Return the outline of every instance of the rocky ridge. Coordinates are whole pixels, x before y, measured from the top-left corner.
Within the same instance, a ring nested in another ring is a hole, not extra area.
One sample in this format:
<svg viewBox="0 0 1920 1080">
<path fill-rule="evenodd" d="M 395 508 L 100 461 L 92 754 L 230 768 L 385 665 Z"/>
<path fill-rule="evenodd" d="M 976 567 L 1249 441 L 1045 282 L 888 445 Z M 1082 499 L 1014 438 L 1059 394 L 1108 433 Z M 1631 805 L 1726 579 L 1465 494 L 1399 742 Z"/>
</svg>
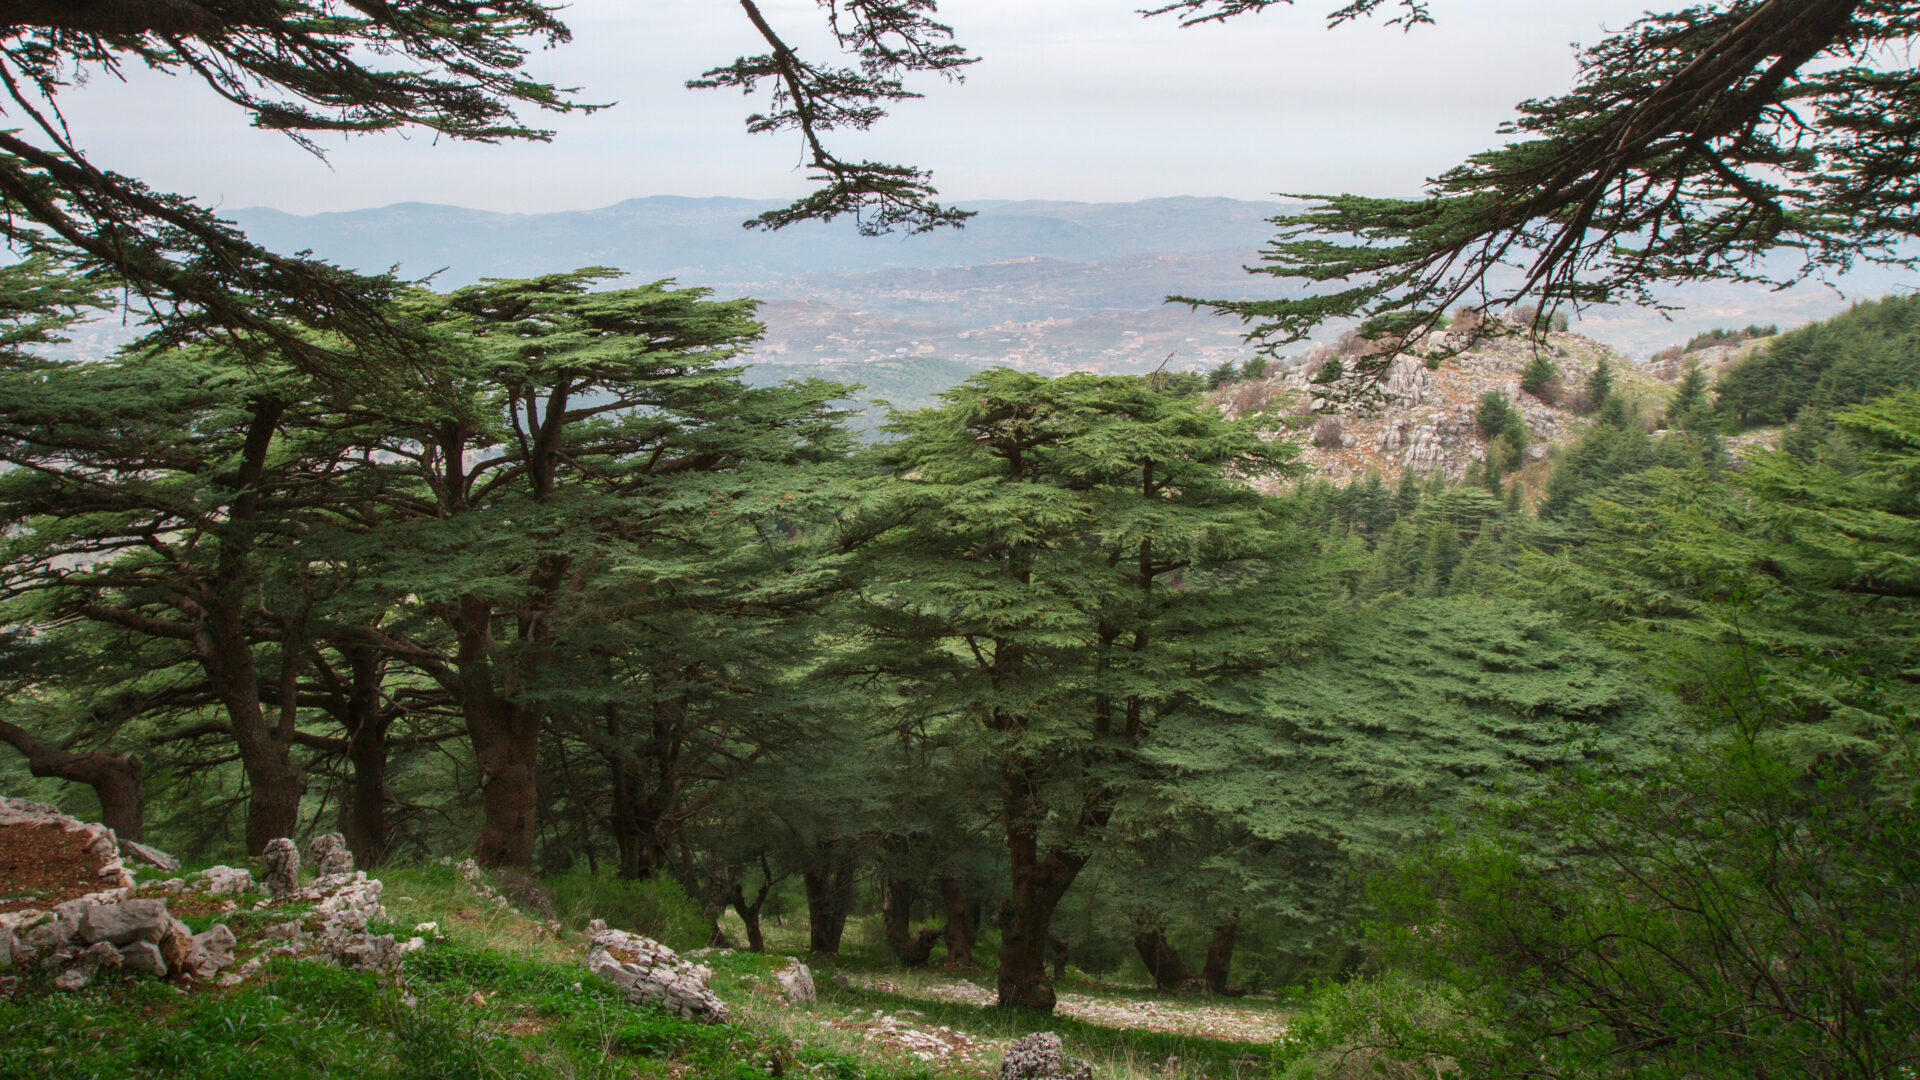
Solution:
<svg viewBox="0 0 1920 1080">
<path fill-rule="evenodd" d="M 1437 472 L 1457 482 L 1485 455 L 1485 443 L 1475 427 L 1474 410 L 1486 392 L 1500 392 L 1525 418 L 1531 431 L 1527 459 L 1540 460 L 1575 437 L 1586 423 L 1570 405 L 1582 395 L 1602 358 L 1608 363 L 1617 393 L 1662 393 L 1671 377 L 1602 343 L 1575 332 L 1553 332 L 1535 342 L 1523 328 L 1502 321 L 1474 341 L 1466 334 L 1438 330 L 1390 363 L 1375 392 L 1345 402 L 1311 380 L 1324 356 L 1315 356 L 1262 379 L 1236 383 L 1215 392 L 1217 403 L 1230 417 L 1262 412 L 1283 422 L 1274 428 L 1275 437 L 1297 431 L 1302 435 L 1302 459 L 1318 475 L 1339 481 L 1378 471 L 1390 485 L 1407 469 L 1424 478 Z M 1545 355 L 1561 373 L 1558 393 L 1539 397 L 1520 390 L 1521 374 L 1537 353 Z"/>
</svg>

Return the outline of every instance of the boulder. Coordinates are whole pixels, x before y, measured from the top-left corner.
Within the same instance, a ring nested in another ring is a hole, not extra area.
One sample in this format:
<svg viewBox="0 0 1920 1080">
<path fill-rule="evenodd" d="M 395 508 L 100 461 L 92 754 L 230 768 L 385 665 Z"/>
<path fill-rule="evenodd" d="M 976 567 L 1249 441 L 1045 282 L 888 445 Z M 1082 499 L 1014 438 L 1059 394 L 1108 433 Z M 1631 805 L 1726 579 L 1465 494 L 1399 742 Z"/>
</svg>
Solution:
<svg viewBox="0 0 1920 1080">
<path fill-rule="evenodd" d="M 784 998 L 791 1004 L 812 1006 L 817 1003 L 817 993 L 811 970 L 795 957 L 773 974 Z"/>
<path fill-rule="evenodd" d="M 180 870 L 180 861 L 175 857 L 158 849 L 133 840 L 119 839 L 118 846 L 123 857 L 130 857 L 170 873 Z"/>
<path fill-rule="evenodd" d="M 189 927 L 182 921 L 169 917 L 169 928 L 157 943 L 163 958 L 168 967 L 174 970 L 182 970 L 186 965 L 191 951 L 193 936 Z"/>
<path fill-rule="evenodd" d="M 253 887 L 253 880 L 250 872 L 243 868 L 216 865 L 207 869 L 201 876 L 201 888 L 210 895 L 241 895 Z"/>
<path fill-rule="evenodd" d="M 1053 1032 L 1041 1032 L 1026 1036 L 1014 1042 L 1003 1057 L 998 1074 L 1000 1080 L 1091 1080 L 1093 1070 L 1089 1062 L 1065 1057 L 1061 1037 Z"/>
<path fill-rule="evenodd" d="M 123 958 L 119 950 L 109 943 L 103 941 L 92 944 L 80 953 L 73 963 L 77 969 L 86 972 L 90 979 L 103 970 L 111 970 L 119 968 L 123 965 Z"/>
<path fill-rule="evenodd" d="M 121 948 L 136 941 L 158 942 L 171 933 L 172 923 L 164 899 L 136 899 L 113 904 L 96 904 L 82 910 L 79 926 L 79 937 L 87 943 L 105 942 Z"/>
<path fill-rule="evenodd" d="M 262 867 L 262 878 L 271 896 L 277 900 L 284 899 L 298 892 L 301 863 L 299 852 L 293 840 L 282 837 L 269 840 L 258 860 Z"/>
<path fill-rule="evenodd" d="M 198 978 L 207 979 L 234 963 L 234 949 L 238 941 L 230 928 L 223 924 L 216 924 L 207 931 L 193 936 L 185 967 Z"/>
<path fill-rule="evenodd" d="M 630 1003 L 649 1002 L 684 1018 L 712 1024 L 730 1023 L 729 1008 L 705 986 L 711 970 L 680 959 L 672 950 L 653 940 L 618 930 L 602 929 L 591 937 L 585 963 L 590 972 L 623 988 Z"/>
<path fill-rule="evenodd" d="M 82 968 L 75 967 L 63 972 L 54 978 L 52 985 L 55 990 L 71 992 L 83 989 L 92 982 L 93 976 Z"/>
<path fill-rule="evenodd" d="M 322 877 L 350 874 L 354 872 L 354 861 L 343 835 L 336 832 L 315 837 L 310 843 L 307 854 L 307 860 L 316 874 Z"/>
<path fill-rule="evenodd" d="M 26 951 L 36 955 L 56 950 L 65 945 L 76 936 L 76 927 L 56 917 L 29 927 L 20 938 L 20 943 Z M 22 962 L 31 963 L 31 959 Z"/>
<path fill-rule="evenodd" d="M 168 973 L 169 967 L 162 956 L 159 946 L 151 942 L 137 941 L 120 950 L 119 955 L 121 966 L 129 972 L 157 977 L 163 977 Z"/>
</svg>

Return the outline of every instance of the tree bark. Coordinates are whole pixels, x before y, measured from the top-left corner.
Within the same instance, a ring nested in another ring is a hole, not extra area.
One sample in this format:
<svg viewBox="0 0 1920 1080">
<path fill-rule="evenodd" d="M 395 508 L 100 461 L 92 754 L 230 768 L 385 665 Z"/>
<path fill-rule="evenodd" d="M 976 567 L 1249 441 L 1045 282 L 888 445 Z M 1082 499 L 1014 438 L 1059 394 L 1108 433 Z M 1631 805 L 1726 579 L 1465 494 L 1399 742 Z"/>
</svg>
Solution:
<svg viewBox="0 0 1920 1080">
<path fill-rule="evenodd" d="M 1011 892 L 1001 911 L 1002 941 L 997 983 L 998 1004 L 1050 1013 L 1056 1000 L 1049 977 L 1050 923 L 1059 902 L 1087 860 L 1084 855 L 1056 846 L 1040 851 L 1037 818 L 1029 811 L 1033 800 L 1022 791 L 1009 800 L 1017 802 L 1006 816 Z"/>
<path fill-rule="evenodd" d="M 1064 978 L 1069 959 L 1069 948 L 1066 941 L 1056 936 L 1049 938 L 1049 945 L 1052 961 L 1052 978 L 1057 981 Z"/>
<path fill-rule="evenodd" d="M 474 597 L 460 600 L 457 669 L 459 673 L 462 714 L 480 773 L 483 822 L 473 853 L 481 865 L 524 869 L 532 866 L 537 826 L 538 792 L 536 771 L 539 729 L 537 712 L 520 706 L 496 689 L 491 606 Z"/>
<path fill-rule="evenodd" d="M 1175 990 L 1187 985 L 1192 978 L 1177 952 L 1166 939 L 1162 930 L 1156 927 L 1136 934 L 1134 938 L 1135 947 L 1157 987 L 1163 990 Z"/>
<path fill-rule="evenodd" d="M 823 846 L 820 865 L 803 871 L 803 884 L 808 906 L 810 951 L 824 955 L 837 957 L 846 920 L 852 904 L 853 884 L 856 868 L 853 860 L 840 850 L 841 844 L 831 843 Z"/>
<path fill-rule="evenodd" d="M 748 902 L 742 886 L 737 882 L 732 886 L 730 897 L 732 905 L 744 924 L 747 936 L 749 951 L 760 953 L 765 951 L 765 943 L 761 924 L 760 913 L 771 888 L 771 880 L 764 879 L 752 902 Z"/>
<path fill-rule="evenodd" d="M 390 839 L 387 815 L 388 792 L 386 782 L 390 750 L 388 736 L 393 717 L 384 709 L 380 693 L 386 674 L 386 660 L 377 650 L 361 645 L 342 646 L 350 671 L 343 721 L 348 733 L 347 757 L 352 771 L 351 789 L 342 812 L 342 831 L 356 862 L 362 869 L 380 866 L 389 852 Z"/>
<path fill-rule="evenodd" d="M 1245 988 L 1229 985 L 1228 980 L 1237 934 L 1237 912 L 1215 927 L 1205 957 L 1201 978 L 1210 992 L 1227 996 L 1240 996 L 1246 993 Z"/>
<path fill-rule="evenodd" d="M 944 875 L 939 881 L 946 921 L 942 932 L 947 950 L 947 966 L 952 970 L 973 965 L 972 948 L 974 937 L 974 912 L 957 877 Z"/>
<path fill-rule="evenodd" d="M 101 823 L 114 830 L 118 837 L 137 841 L 144 837 L 144 767 L 137 759 L 116 751 L 101 749 L 83 752 L 70 751 L 44 743 L 16 725 L 0 720 L 0 739 L 12 745 L 26 757 L 30 773 L 36 777 L 55 778 L 88 785 L 94 790 L 102 809 Z"/>
<path fill-rule="evenodd" d="M 306 777 L 291 754 L 297 716 L 290 702 L 295 690 L 291 670 L 282 678 L 283 693 L 289 700 L 270 723 L 261 698 L 262 689 L 253 649 L 250 617 L 254 538 L 258 523 L 260 489 L 268 452 L 285 406 L 270 400 L 256 401 L 237 470 L 229 480 L 234 491 L 219 541 L 219 552 L 195 650 L 215 694 L 229 716 L 242 767 L 250 785 L 245 840 L 250 854 L 259 854 L 270 840 L 295 835 Z M 293 631 L 282 645 L 284 655 L 297 659 Z"/>
</svg>

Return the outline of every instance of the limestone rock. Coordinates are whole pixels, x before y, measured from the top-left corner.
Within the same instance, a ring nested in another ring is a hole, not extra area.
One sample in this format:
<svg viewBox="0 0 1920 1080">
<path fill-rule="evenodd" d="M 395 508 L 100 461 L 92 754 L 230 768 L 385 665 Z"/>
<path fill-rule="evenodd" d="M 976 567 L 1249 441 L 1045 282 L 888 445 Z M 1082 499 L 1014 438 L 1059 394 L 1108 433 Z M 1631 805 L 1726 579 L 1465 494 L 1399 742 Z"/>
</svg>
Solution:
<svg viewBox="0 0 1920 1080">
<path fill-rule="evenodd" d="M 670 949 L 650 939 L 616 930 L 602 929 L 591 937 L 585 964 L 590 971 L 624 989 L 630 1003 L 651 1002 L 681 1017 L 720 1025 L 731 1021 L 729 1008 L 705 986 L 711 970 L 682 960 Z"/>
<path fill-rule="evenodd" d="M 259 858 L 262 868 L 263 881 L 274 899 L 278 900 L 287 898 L 299 890 L 299 879 L 301 864 L 299 853 L 293 841 L 289 838 L 281 837 L 269 841 Z"/>
<path fill-rule="evenodd" d="M 83 969 L 76 967 L 63 972 L 54 978 L 52 985 L 57 990 L 70 992 L 77 991 L 84 988 L 92 982 L 93 976 Z"/>
<path fill-rule="evenodd" d="M 307 854 L 307 859 L 316 874 L 322 877 L 350 874 L 354 872 L 354 861 L 343 835 L 336 832 L 315 837 L 310 843 Z"/>
<path fill-rule="evenodd" d="M 177 919 L 169 917 L 168 930 L 157 943 L 165 963 L 173 970 L 180 970 L 185 967 L 192 948 L 192 932 L 186 924 Z"/>
<path fill-rule="evenodd" d="M 230 928 L 223 924 L 216 924 L 206 931 L 193 936 L 185 967 L 199 978 L 206 980 L 234 963 L 234 949 L 237 943 L 236 937 Z"/>
<path fill-rule="evenodd" d="M 788 964 L 773 974 L 784 998 L 791 1004 L 812 1006 L 817 1003 L 816 987 L 810 969 L 796 958 L 789 960 Z"/>
<path fill-rule="evenodd" d="M 1092 1067 L 1087 1061 L 1065 1057 L 1061 1037 L 1054 1032 L 1041 1032 L 1028 1035 L 1014 1042 L 1003 1057 L 998 1074 L 1000 1080 L 1092 1080 Z"/>
<path fill-rule="evenodd" d="M 74 961 L 75 968 L 86 972 L 90 978 L 96 975 L 101 971 L 117 969 L 123 965 L 123 958 L 120 951 L 113 945 L 105 941 L 92 944 L 82 951 Z"/>
<path fill-rule="evenodd" d="M 157 944 L 145 941 L 137 941 L 120 950 L 118 954 L 121 965 L 130 972 L 164 978 L 169 969 Z"/>
<path fill-rule="evenodd" d="M 253 887 L 253 881 L 250 871 L 243 868 L 216 865 L 207 869 L 201 876 L 201 888 L 210 895 L 223 896 L 239 896 Z"/>
<path fill-rule="evenodd" d="M 122 856 L 129 856 L 169 873 L 179 871 L 181 863 L 177 858 L 161 850 L 133 840 L 121 839 L 117 842 Z"/>
<path fill-rule="evenodd" d="M 80 936 L 88 944 L 106 942 L 117 948 L 138 941 L 157 943 L 171 932 L 171 921 L 164 899 L 137 899 L 115 904 L 101 904 L 90 906 L 81 913 Z"/>
</svg>

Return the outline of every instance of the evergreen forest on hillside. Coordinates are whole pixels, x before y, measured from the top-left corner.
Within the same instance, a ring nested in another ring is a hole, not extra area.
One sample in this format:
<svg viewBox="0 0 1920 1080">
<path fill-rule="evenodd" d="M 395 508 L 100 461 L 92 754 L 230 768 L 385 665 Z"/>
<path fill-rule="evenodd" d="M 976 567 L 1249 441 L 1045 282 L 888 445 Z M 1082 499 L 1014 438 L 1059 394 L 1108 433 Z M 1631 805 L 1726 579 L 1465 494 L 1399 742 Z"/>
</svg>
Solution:
<svg viewBox="0 0 1920 1080">
<path fill-rule="evenodd" d="M 797 918 L 816 957 L 841 954 L 849 925 L 878 915 L 882 964 L 987 968 L 1002 1006 L 1048 1011 L 1061 970 L 1222 994 L 1303 993 L 1299 1053 L 1365 1046 L 1379 1059 L 1478 1061 L 1493 1076 L 1548 1055 L 1558 1069 L 1678 1067 L 1694 1076 L 1907 1058 L 1912 1049 L 1914 609 L 1920 414 L 1905 299 L 1892 298 L 1780 338 L 1748 363 L 1814 385 L 1776 449 L 1730 459 L 1726 439 L 1754 421 L 1746 365 L 1705 390 L 1684 381 L 1660 417 L 1607 396 L 1540 486 L 1485 475 L 1328 483 L 1305 475 L 1290 437 L 1221 415 L 1200 379 L 982 372 L 860 445 L 844 426 L 837 383 L 746 384 L 737 359 L 755 332 L 751 305 L 668 283 L 608 288 L 599 269 L 394 297 L 390 314 L 433 349 L 332 380 L 207 343 L 134 347 L 105 362 L 48 361 L 40 348 L 100 297 L 95 284 L 33 259 L 2 271 L 10 309 L 0 419 L 5 538 L 6 783 L 200 862 L 256 855 L 271 838 L 341 830 L 362 868 L 422 866 L 464 852 L 552 891 L 639 889 L 647 929 L 759 951 L 771 918 Z"/>
<path fill-rule="evenodd" d="M 319 156 L 340 136 L 398 132 L 479 144 L 549 140 L 535 120 L 610 108 L 595 92 L 533 77 L 530 54 L 568 42 L 565 9 L 534 0 L 90 0 L 9 4 L 0 23 L 0 189 L 9 259 L 0 269 L 0 1066 L 0 1078 L 255 1077 L 938 1080 L 1492 1080 L 1912 1080 L 1920 1045 L 1920 296 L 1885 296 L 1814 326 L 1719 328 L 1641 364 L 1568 330 L 1583 309 L 1660 300 L 1695 283 L 1781 288 L 1915 262 L 1917 5 L 1893 0 L 1710 0 L 1601 31 L 1565 93 L 1518 104 L 1492 148 L 1434 175 L 1413 198 L 1327 194 L 1286 208 L 1242 298 L 1166 298 L 1235 321 L 1246 353 L 1205 371 L 1046 375 L 895 347 L 876 387 L 752 372 L 758 301 L 598 265 L 440 286 L 275 251 L 199 202 L 107 167 L 65 113 L 91 78 L 172 77 Z M 755 51 L 682 80 L 753 97 L 746 131 L 794 140 L 805 192 L 743 223 L 911 237 L 967 224 L 920 166 L 843 157 L 843 139 L 977 62 L 929 0 L 826 0 L 818 6 L 723 5 Z M 1427 0 L 1328 0 L 1316 15 L 1414 30 L 1438 17 Z M 1138 14 L 1183 26 L 1242 25 L 1276 0 L 1173 0 Z M 101 318 L 142 336 L 112 351 L 73 346 Z M 1331 326 L 1339 345 L 1281 353 Z M 1387 408 L 1427 410 L 1389 432 Z"/>
</svg>

